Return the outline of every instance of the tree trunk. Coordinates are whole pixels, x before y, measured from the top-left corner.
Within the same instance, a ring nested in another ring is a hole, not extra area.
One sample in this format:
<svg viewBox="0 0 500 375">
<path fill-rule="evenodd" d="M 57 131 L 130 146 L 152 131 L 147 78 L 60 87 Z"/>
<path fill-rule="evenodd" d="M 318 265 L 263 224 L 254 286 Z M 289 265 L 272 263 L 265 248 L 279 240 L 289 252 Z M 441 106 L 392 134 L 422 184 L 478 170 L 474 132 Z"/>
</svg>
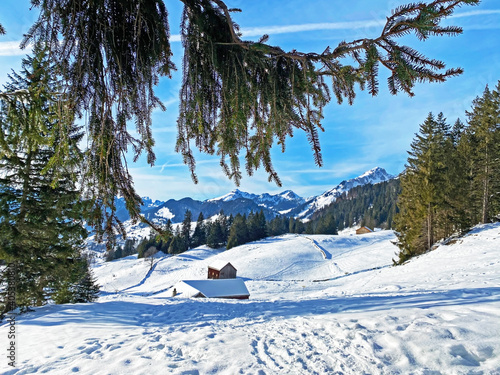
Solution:
<svg viewBox="0 0 500 375">
<path fill-rule="evenodd" d="M 432 245 L 433 245 L 433 237 L 432 218 L 432 210 L 430 202 L 428 205 L 427 224 L 427 245 L 428 250 L 430 250 Z"/>
<path fill-rule="evenodd" d="M 488 217 L 489 195 L 489 161 L 488 159 L 489 155 L 488 151 L 488 147 L 486 147 L 485 164 L 485 168 L 484 172 L 485 174 L 483 180 L 483 188 L 482 211 L 482 216 L 481 223 L 484 224 L 488 221 Z"/>
</svg>

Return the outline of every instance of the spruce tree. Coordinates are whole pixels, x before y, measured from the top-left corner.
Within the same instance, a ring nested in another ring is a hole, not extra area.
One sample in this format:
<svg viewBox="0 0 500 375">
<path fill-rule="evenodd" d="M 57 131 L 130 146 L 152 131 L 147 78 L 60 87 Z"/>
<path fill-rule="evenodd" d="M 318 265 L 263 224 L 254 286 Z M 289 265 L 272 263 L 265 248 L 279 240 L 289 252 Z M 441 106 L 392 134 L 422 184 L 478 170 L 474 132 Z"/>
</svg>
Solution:
<svg viewBox="0 0 500 375">
<path fill-rule="evenodd" d="M 204 216 L 202 212 L 200 212 L 199 216 L 198 216 L 196 225 L 193 233 L 192 240 L 192 245 L 193 247 L 197 247 L 202 245 L 206 243 L 206 228 L 204 222 Z"/>
<path fill-rule="evenodd" d="M 255 225 L 256 231 L 256 239 L 261 239 L 266 237 L 267 235 L 267 222 L 263 210 L 262 210 L 256 215 L 255 219 L 256 223 Z"/>
<path fill-rule="evenodd" d="M 219 248 L 225 245 L 227 241 L 226 228 L 227 220 L 224 215 L 219 215 L 219 217 L 210 223 L 207 229 L 207 245 L 212 248 Z"/>
<path fill-rule="evenodd" d="M 334 215 L 333 216 L 332 212 L 321 217 L 316 225 L 315 234 L 328 234 L 337 235 L 338 233 L 336 222 Z"/>
<path fill-rule="evenodd" d="M 456 229 L 453 222 L 455 214 L 454 213 L 453 198 L 456 192 L 457 183 L 456 178 L 451 174 L 456 170 L 455 165 L 456 153 L 452 133 L 452 129 L 441 111 L 436 118 L 436 122 L 438 138 L 438 146 L 435 152 L 437 162 L 435 178 L 435 184 L 439 187 L 438 193 L 440 193 L 436 200 L 435 234 L 437 239 L 445 238 L 451 235 Z"/>
<path fill-rule="evenodd" d="M 313 223 L 312 221 L 308 221 L 305 226 L 305 233 L 308 234 L 314 234 L 314 230 Z"/>
<path fill-rule="evenodd" d="M 135 239 L 130 239 L 130 238 L 126 240 L 123 249 L 123 255 L 124 257 L 129 256 L 135 253 L 136 253 L 135 245 L 136 241 Z"/>
<path fill-rule="evenodd" d="M 143 238 L 139 243 L 138 248 L 137 246 L 138 259 L 143 258 L 144 256 L 145 251 L 147 250 L 148 240 L 147 238 Z"/>
<path fill-rule="evenodd" d="M 439 227 L 437 223 L 445 205 L 446 180 L 447 170 L 444 162 L 446 149 L 447 128 L 443 123 L 445 118 L 440 114 L 437 119 L 430 112 L 425 121 L 421 126 L 411 145 L 411 149 L 405 171 L 401 177 L 401 193 L 398 200 L 399 212 L 396 218 L 396 228 L 400 249 L 399 262 L 403 262 L 411 257 L 422 253 L 430 249 L 439 238 Z"/>
<path fill-rule="evenodd" d="M 169 246 L 168 253 L 171 254 L 178 254 L 183 252 L 187 250 L 186 243 L 181 233 L 181 231 L 178 226 L 173 236 Z"/>
<path fill-rule="evenodd" d="M 466 232 L 472 225 L 472 218 L 471 211 L 472 203 L 470 197 L 470 188 L 471 174 L 473 170 L 470 157 L 472 151 L 468 142 L 468 130 L 465 124 L 459 119 L 457 119 L 451 130 L 452 153 L 449 166 L 450 170 L 448 175 L 449 181 L 449 187 L 447 191 L 448 199 L 452 208 L 451 219 L 455 231 L 462 233 Z"/>
<path fill-rule="evenodd" d="M 365 38 L 341 43 L 334 48 L 326 47 L 322 53 L 295 51 L 287 52 L 268 43 L 268 34 L 256 41 L 242 41 L 239 26 L 232 20 L 232 11 L 223 0 L 182 0 L 184 7 L 181 23 L 181 36 L 184 53 L 176 150 L 181 153 L 196 183 L 194 144 L 201 152 L 220 155 L 223 171 L 238 184 L 241 179 L 240 153 L 245 151 L 245 168 L 250 176 L 262 166 L 271 180 L 280 185 L 281 181 L 274 169 L 270 150 L 276 141 L 284 151 L 286 140 L 297 130 L 304 131 L 311 145 L 314 160 L 319 166 L 323 164 L 318 134 L 322 130 L 323 108 L 334 98 L 338 103 L 354 101 L 357 88 L 368 89 L 369 94 L 376 95 L 379 91 L 378 75 L 380 67 L 388 70 L 388 88 L 391 94 L 402 92 L 412 95 L 416 82 L 442 82 L 461 73 L 461 68 L 446 69 L 442 61 L 426 57 L 414 49 L 400 43 L 402 37 L 413 34 L 420 40 L 426 40 L 432 36 L 455 36 L 462 32 L 462 28 L 440 24 L 462 5 L 477 5 L 480 0 L 436 0 L 399 6 L 388 17 L 379 36 L 372 39 Z M 67 96 L 72 108 L 80 114 L 86 113 L 89 120 L 87 135 L 89 147 L 85 164 L 84 188 L 94 205 L 96 215 L 88 222 L 95 227 L 100 239 L 105 232 L 109 242 L 114 240 L 116 232 L 124 234 L 124 229 L 116 214 L 115 196 L 124 196 L 132 219 L 150 222 L 140 215 L 141 200 L 135 191 L 126 161 L 127 150 L 132 149 L 135 161 L 144 152 L 150 165 L 154 164 L 154 139 L 151 128 L 153 108 L 166 109 L 153 91 L 161 76 L 169 77 L 175 68 L 172 62 L 167 7 L 163 0 L 82 1 L 78 0 L 38 0 L 31 3 L 40 10 L 39 18 L 26 35 L 22 45 L 34 44 L 50 49 L 51 57 L 68 83 Z M 62 125 L 58 130 L 63 134 L 67 131 Z"/>
<path fill-rule="evenodd" d="M 248 241 L 253 241 L 261 239 L 266 237 L 267 224 L 263 210 L 258 211 L 260 212 L 254 214 L 252 211 L 247 218 L 248 234 Z"/>
<path fill-rule="evenodd" d="M 85 206 L 76 187 L 77 167 L 80 160 L 78 145 L 82 135 L 73 123 L 73 116 L 67 107 L 68 103 L 61 98 L 62 87 L 55 70 L 45 52 L 35 48 L 34 55 L 23 60 L 21 73 L 12 73 L 1 101 L 0 120 L 0 258 L 17 269 L 16 304 L 24 309 L 34 305 L 42 305 L 59 293 L 71 293 L 72 287 L 83 273 L 74 271 L 81 268 L 79 260 L 87 233 L 83 225 Z M 64 127 L 68 130 L 61 134 L 60 127 Z"/>
<path fill-rule="evenodd" d="M 78 303 L 93 302 L 98 299 L 99 291 L 99 286 L 96 281 L 96 279 L 88 265 L 85 267 L 83 267 L 84 271 L 83 276 L 80 280 L 75 287 L 75 291 L 72 298 L 72 303 Z"/>
<path fill-rule="evenodd" d="M 190 210 L 186 210 L 183 221 L 181 225 L 181 236 L 185 244 L 185 246 L 186 250 L 190 248 L 191 246 L 191 230 L 192 214 Z"/>
<path fill-rule="evenodd" d="M 123 257 L 124 256 L 123 252 L 123 248 L 122 246 L 118 246 L 114 252 L 114 256 L 113 259 L 119 259 Z"/>
<path fill-rule="evenodd" d="M 295 222 L 295 228 L 294 226 L 295 232 L 293 233 L 301 234 L 305 232 L 305 227 L 303 223 L 300 219 L 296 219 Z M 292 221 L 292 220 L 293 219 L 289 220 Z"/>
<path fill-rule="evenodd" d="M 171 220 L 172 219 L 167 219 L 167 221 L 163 227 L 161 228 L 161 232 L 159 233 L 157 237 L 161 242 L 159 250 L 166 254 L 169 253 L 169 248 L 173 238 L 174 234 L 173 226 Z"/>
<path fill-rule="evenodd" d="M 52 297 L 55 303 L 78 303 L 93 302 L 97 300 L 100 291 L 95 278 L 89 265 L 87 257 L 83 257 L 78 259 L 72 268 L 70 276 L 59 280 Z"/>
<path fill-rule="evenodd" d="M 234 220 L 230 230 L 227 242 L 227 249 L 229 249 L 243 244 L 249 242 L 250 239 L 249 234 L 249 228 L 248 228 L 246 216 L 238 213 L 234 218 Z"/>
<path fill-rule="evenodd" d="M 472 152 L 469 156 L 472 170 L 470 195 L 472 202 L 474 202 L 473 222 L 487 223 L 500 213 L 500 102 L 500 81 L 496 91 L 490 91 L 487 85 L 481 97 L 476 98 L 473 102 L 473 106 L 471 111 L 467 113 L 469 127 L 468 128 L 468 136 L 469 148 Z"/>
</svg>

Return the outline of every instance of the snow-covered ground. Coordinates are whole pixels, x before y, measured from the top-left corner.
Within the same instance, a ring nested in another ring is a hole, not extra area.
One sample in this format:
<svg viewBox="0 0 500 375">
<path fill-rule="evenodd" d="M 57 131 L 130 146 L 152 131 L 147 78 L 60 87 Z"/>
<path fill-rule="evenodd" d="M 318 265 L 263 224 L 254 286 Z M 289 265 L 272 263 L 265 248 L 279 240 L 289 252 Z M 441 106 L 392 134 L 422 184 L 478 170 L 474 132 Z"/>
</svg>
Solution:
<svg viewBox="0 0 500 375">
<path fill-rule="evenodd" d="M 0 374 L 46 373 L 51 374 L 420 374 L 500 374 L 500 224 L 479 227 L 452 245 L 445 245 L 402 266 L 391 267 L 397 248 L 391 243 L 395 238 L 391 231 L 381 231 L 361 236 L 344 233 L 338 236 L 301 236 L 289 235 L 267 239 L 224 251 L 199 248 L 175 257 L 159 256 L 151 272 L 148 263 L 133 257 L 96 265 L 94 270 L 103 291 L 98 303 L 38 307 L 35 312 L 17 317 L 16 368 L 9 367 L 5 349 L 0 362 Z M 249 300 L 195 299 L 185 298 L 182 293 L 172 298 L 172 289 L 181 280 L 206 278 L 207 266 L 215 260 L 230 261 L 244 280 L 251 295 Z M 0 328 L 1 348 L 7 349 L 7 325 L 5 321 Z"/>
</svg>

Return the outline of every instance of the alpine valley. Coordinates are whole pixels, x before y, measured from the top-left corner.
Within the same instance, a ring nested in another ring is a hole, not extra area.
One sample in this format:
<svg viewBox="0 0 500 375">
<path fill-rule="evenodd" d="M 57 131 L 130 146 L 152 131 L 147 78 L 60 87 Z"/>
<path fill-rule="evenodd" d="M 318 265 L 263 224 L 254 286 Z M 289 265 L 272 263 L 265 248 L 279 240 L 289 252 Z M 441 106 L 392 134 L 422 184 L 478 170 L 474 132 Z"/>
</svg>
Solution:
<svg viewBox="0 0 500 375">
<path fill-rule="evenodd" d="M 143 203 L 141 211 L 145 218 L 158 225 L 165 225 L 169 219 L 173 224 L 181 223 L 187 210 L 191 212 L 194 221 L 201 212 L 208 221 L 222 212 L 226 215 L 246 214 L 259 212 L 262 210 L 267 220 L 280 216 L 294 217 L 306 221 L 317 218 L 323 212 L 333 205 L 339 198 L 346 197 L 350 191 L 358 187 L 366 187 L 370 190 L 372 186 L 396 180 L 395 176 L 390 175 L 382 167 L 376 167 L 355 178 L 346 180 L 331 189 L 319 195 L 306 198 L 301 197 L 292 191 L 287 190 L 275 195 L 264 193 L 259 195 L 245 192 L 236 189 L 227 194 L 216 198 L 200 201 L 187 197 L 179 200 L 171 199 L 167 201 L 154 200 L 149 197 L 143 197 Z M 118 217 L 123 223 L 127 233 L 127 238 L 141 239 L 150 235 L 150 229 L 145 223 L 132 223 L 125 206 L 124 198 L 117 198 L 117 211 Z M 102 250 L 104 246 L 101 246 L 94 241 L 94 236 L 90 236 L 87 241 L 88 247 L 94 250 Z M 352 219 L 344 224 L 348 226 L 354 223 Z M 369 202 L 365 207 L 369 209 L 373 202 Z M 123 242 L 118 237 L 117 242 Z M 344 227 L 343 222 L 340 227 Z"/>
</svg>

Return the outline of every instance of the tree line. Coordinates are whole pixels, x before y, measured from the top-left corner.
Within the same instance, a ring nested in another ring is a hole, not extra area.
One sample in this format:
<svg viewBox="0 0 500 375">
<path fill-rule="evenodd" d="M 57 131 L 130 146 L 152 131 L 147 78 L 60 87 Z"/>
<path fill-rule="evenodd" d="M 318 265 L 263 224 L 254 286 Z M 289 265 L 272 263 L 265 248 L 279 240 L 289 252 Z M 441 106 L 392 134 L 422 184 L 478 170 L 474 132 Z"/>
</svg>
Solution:
<svg viewBox="0 0 500 375">
<path fill-rule="evenodd" d="M 324 217 L 329 215 L 335 218 L 335 224 L 339 231 L 356 225 L 367 226 L 373 229 L 376 227 L 385 229 L 389 229 L 393 228 L 394 222 L 394 218 L 398 210 L 397 206 L 397 202 L 400 191 L 400 183 L 399 179 L 394 179 L 380 183 L 357 186 L 342 194 L 331 204 L 315 212 L 311 217 L 313 225 L 320 222 Z"/>
<path fill-rule="evenodd" d="M 193 230 L 192 225 L 192 215 L 190 210 L 186 210 L 182 223 L 174 231 L 172 223 L 169 219 L 160 232 L 153 232 L 150 236 L 143 239 L 136 244 L 135 240 L 127 239 L 123 247 L 119 246 L 112 250 L 107 252 L 106 260 L 110 261 L 137 253 L 139 258 L 147 258 L 160 251 L 166 254 L 177 254 L 202 245 L 206 245 L 212 248 L 226 247 L 228 249 L 250 242 L 259 240 L 269 236 L 279 236 L 287 233 L 304 234 L 338 234 L 335 217 L 331 213 L 317 220 L 304 223 L 301 219 L 282 216 L 277 216 L 270 220 L 266 220 L 263 210 L 257 213 L 251 211 L 248 215 L 239 213 L 235 215 L 226 216 L 223 210 L 211 220 L 205 220 L 203 213 L 200 213 Z"/>
<path fill-rule="evenodd" d="M 466 112 L 466 124 L 459 119 L 451 126 L 441 112 L 436 116 L 430 112 L 421 126 L 412 143 L 404 173 L 401 176 L 401 192 L 398 203 L 399 211 L 395 219 L 398 243 L 400 249 L 396 263 L 402 263 L 414 256 L 421 254 L 431 249 L 435 243 L 456 233 L 465 233 L 473 226 L 479 223 L 486 223 L 500 219 L 500 81 L 493 91 L 487 86 L 482 95 L 473 101 L 471 110 Z"/>
</svg>

